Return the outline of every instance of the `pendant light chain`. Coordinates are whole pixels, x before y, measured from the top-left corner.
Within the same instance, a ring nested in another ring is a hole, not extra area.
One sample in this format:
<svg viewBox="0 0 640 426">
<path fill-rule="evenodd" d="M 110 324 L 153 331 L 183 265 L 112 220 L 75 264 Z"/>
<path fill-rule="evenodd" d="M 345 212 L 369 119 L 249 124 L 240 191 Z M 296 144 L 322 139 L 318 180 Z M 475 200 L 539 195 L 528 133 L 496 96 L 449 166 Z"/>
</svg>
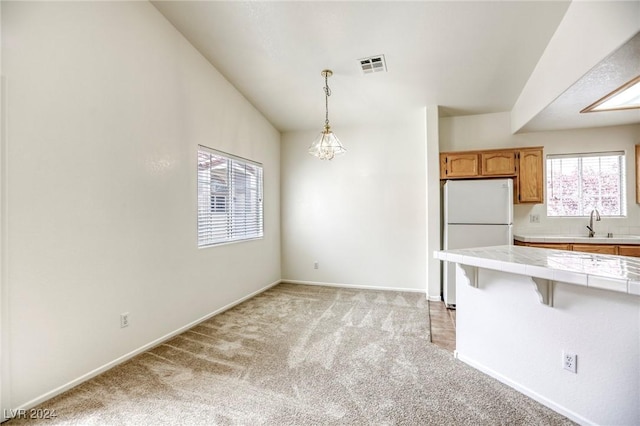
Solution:
<svg viewBox="0 0 640 426">
<path fill-rule="evenodd" d="M 325 85 L 324 89 L 325 93 L 325 109 L 326 113 L 325 118 L 325 124 L 328 128 L 329 125 L 328 110 L 328 98 L 331 94 L 330 87 L 329 89 L 328 82 L 328 73 L 324 73 L 325 79 Z"/>
</svg>

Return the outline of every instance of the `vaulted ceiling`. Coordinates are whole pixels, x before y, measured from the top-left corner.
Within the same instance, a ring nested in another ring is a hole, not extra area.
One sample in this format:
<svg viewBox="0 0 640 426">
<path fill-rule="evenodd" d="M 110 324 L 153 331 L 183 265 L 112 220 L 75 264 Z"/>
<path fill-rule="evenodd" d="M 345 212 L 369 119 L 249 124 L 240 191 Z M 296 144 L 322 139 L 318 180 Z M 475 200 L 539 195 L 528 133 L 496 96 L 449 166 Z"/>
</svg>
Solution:
<svg viewBox="0 0 640 426">
<path fill-rule="evenodd" d="M 340 2 L 326 1 L 260 2 L 216 1 L 155 1 L 154 6 L 280 131 L 320 129 L 324 121 L 323 68 L 333 69 L 334 75 L 328 80 L 333 94 L 328 101 L 332 126 L 365 125 L 397 120 L 427 105 L 440 105 L 442 115 L 463 115 L 510 111 L 568 8 L 570 1 L 508 1 Z M 388 72 L 363 74 L 359 59 L 381 54 L 385 56 Z M 544 122 L 537 127 L 545 129 Z"/>
</svg>

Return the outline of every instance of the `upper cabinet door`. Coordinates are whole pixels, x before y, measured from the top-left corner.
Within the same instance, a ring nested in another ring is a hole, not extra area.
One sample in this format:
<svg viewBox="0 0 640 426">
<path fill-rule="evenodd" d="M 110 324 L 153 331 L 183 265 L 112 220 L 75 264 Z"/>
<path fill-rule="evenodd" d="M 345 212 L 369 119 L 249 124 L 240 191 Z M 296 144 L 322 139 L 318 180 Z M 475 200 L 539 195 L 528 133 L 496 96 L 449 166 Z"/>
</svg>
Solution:
<svg viewBox="0 0 640 426">
<path fill-rule="evenodd" d="M 636 145 L 636 203 L 640 204 L 640 145 Z"/>
<path fill-rule="evenodd" d="M 478 154 L 476 153 L 471 154 L 467 153 L 441 155 L 440 159 L 441 163 L 441 179 L 467 177 L 476 177 L 480 174 Z"/>
<path fill-rule="evenodd" d="M 528 149 L 518 151 L 518 167 L 519 171 L 518 176 L 518 202 L 523 203 L 544 203 L 543 190 L 544 186 L 543 179 L 543 153 L 542 149 Z"/>
<path fill-rule="evenodd" d="M 516 153 L 512 150 L 507 151 L 498 151 L 481 153 L 482 171 L 482 176 L 512 176 L 516 174 Z"/>
</svg>

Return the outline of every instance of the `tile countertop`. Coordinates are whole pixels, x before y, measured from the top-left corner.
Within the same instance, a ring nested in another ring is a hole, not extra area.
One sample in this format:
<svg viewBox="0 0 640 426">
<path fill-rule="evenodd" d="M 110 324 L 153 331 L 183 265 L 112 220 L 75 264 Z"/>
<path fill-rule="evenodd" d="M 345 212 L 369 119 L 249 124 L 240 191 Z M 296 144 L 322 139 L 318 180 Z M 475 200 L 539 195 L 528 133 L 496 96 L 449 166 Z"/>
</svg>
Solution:
<svg viewBox="0 0 640 426">
<path fill-rule="evenodd" d="M 603 289 L 640 296 L 640 258 L 622 256 L 587 253 L 509 245 L 500 246 L 434 251 L 434 257 L 438 259 L 482 268 L 489 269 L 571 284 Z"/>
<path fill-rule="evenodd" d="M 612 244 L 616 245 L 620 244 L 627 245 L 640 245 L 640 236 L 636 235 L 629 235 L 615 234 L 611 237 L 607 237 L 606 235 L 597 235 L 593 237 L 574 235 L 514 235 L 514 240 L 527 243 L 563 243 Z"/>
</svg>

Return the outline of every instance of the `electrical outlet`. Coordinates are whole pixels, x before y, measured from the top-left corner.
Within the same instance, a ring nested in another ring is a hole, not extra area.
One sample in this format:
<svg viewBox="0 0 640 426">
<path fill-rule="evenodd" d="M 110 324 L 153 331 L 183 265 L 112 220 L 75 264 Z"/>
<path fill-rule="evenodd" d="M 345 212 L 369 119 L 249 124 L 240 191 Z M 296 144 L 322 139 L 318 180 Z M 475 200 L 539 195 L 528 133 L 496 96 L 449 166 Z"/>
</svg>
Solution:
<svg viewBox="0 0 640 426">
<path fill-rule="evenodd" d="M 530 221 L 530 223 L 540 223 L 540 215 L 538 214 L 531 214 L 529 215 Z"/>
<path fill-rule="evenodd" d="M 122 313 L 120 317 L 120 324 L 121 328 L 128 327 L 129 325 L 129 314 L 128 312 L 126 313 Z"/>
<path fill-rule="evenodd" d="M 573 373 L 577 373 L 577 356 L 578 355 L 564 351 L 562 353 L 562 365 L 564 369 L 569 371 Z"/>
<path fill-rule="evenodd" d="M 319 263 L 318 261 L 314 261 L 314 269 L 319 269 Z"/>
</svg>

